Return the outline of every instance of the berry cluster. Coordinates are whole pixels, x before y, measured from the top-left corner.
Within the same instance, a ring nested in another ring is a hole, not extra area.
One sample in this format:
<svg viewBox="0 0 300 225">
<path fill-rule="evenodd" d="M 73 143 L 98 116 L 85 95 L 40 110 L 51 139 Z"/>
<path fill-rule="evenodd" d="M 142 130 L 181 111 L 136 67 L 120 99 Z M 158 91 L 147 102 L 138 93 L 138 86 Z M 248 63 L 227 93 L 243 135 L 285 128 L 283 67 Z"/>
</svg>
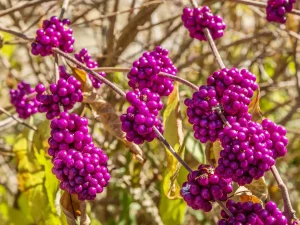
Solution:
<svg viewBox="0 0 300 225">
<path fill-rule="evenodd" d="M 62 112 L 59 117 L 52 120 L 51 123 L 51 136 L 48 141 L 50 146 L 48 150 L 48 154 L 53 157 L 52 161 L 54 165 L 52 171 L 61 182 L 60 185 L 61 189 L 66 190 L 72 194 L 78 194 L 79 200 L 91 200 L 95 199 L 97 193 L 101 193 L 103 191 L 103 187 L 107 186 L 110 176 L 108 172 L 107 165 L 108 157 L 104 154 L 102 150 L 94 146 L 91 135 L 88 134 L 88 120 L 75 114 L 69 114 L 65 112 Z"/>
<path fill-rule="evenodd" d="M 98 67 L 98 63 L 95 61 L 91 59 L 91 55 L 89 54 L 87 49 L 85 48 L 83 48 L 80 52 L 75 54 L 75 57 L 79 62 L 83 63 L 89 68 L 93 69 Z M 102 83 L 101 81 L 95 78 L 90 74 L 88 74 L 89 77 L 92 83 L 92 86 L 95 88 L 100 88 L 100 86 Z M 107 75 L 103 72 L 99 72 L 99 75 L 104 77 Z"/>
<path fill-rule="evenodd" d="M 65 52 L 69 53 L 73 52 L 73 45 L 75 40 L 73 36 L 72 37 L 73 30 L 67 26 L 71 25 L 70 24 L 70 20 L 66 19 L 61 20 L 57 17 L 53 16 L 48 20 L 44 20 L 42 28 L 37 30 L 36 35 L 35 42 L 32 43 L 32 47 L 31 51 L 33 55 L 37 55 L 46 56 L 52 54 L 52 47 L 56 47 L 60 49 Z"/>
<path fill-rule="evenodd" d="M 282 157 L 285 155 L 286 155 L 287 151 L 286 147 L 288 143 L 288 140 L 286 136 L 285 137 L 286 133 L 287 133 L 285 128 L 276 124 L 273 122 L 267 119 L 265 119 L 262 121 L 262 125 L 263 129 L 267 131 L 270 135 L 270 137 L 268 141 L 267 140 L 268 146 L 271 150 L 272 149 L 274 159 L 275 158 Z"/>
<path fill-rule="evenodd" d="M 19 117 L 23 119 L 27 119 L 28 118 L 32 115 L 36 113 L 37 113 L 38 109 L 39 102 L 37 101 L 35 97 L 28 99 L 27 100 L 28 95 L 32 94 L 35 92 L 34 88 L 31 88 L 30 85 L 23 81 L 18 84 L 18 85 L 16 90 L 10 90 L 11 103 L 15 106 L 17 112 Z"/>
<path fill-rule="evenodd" d="M 240 185 L 243 185 L 251 183 L 253 179 L 258 179 L 264 175 L 264 172 L 268 171 L 275 164 L 274 155 L 270 143 L 270 133 L 264 129 L 260 124 L 249 120 L 252 117 L 248 114 L 244 114 L 249 117 L 242 117 L 238 119 L 231 117 L 228 120 L 232 127 L 225 127 L 219 136 L 223 149 L 220 153 L 220 158 L 218 162 L 218 166 L 216 169 L 216 173 L 226 178 L 231 178 Z"/>
<path fill-rule="evenodd" d="M 235 202 L 231 200 L 227 200 L 226 207 L 232 214 L 232 216 L 227 215 L 224 210 L 221 211 L 221 215 L 224 219 L 219 220 L 218 225 L 241 225 L 245 224 L 266 225 L 272 224 L 273 225 L 287 225 L 288 223 L 287 219 L 280 210 L 279 210 L 274 202 L 268 202 L 265 206 L 265 210 L 261 204 L 249 202 Z"/>
<path fill-rule="evenodd" d="M 295 0 L 268 0 L 267 5 L 266 11 L 267 15 L 267 20 L 270 22 L 275 22 L 283 24 L 286 22 L 286 18 L 285 14 L 288 12 L 291 12 L 293 8 L 293 4 L 297 1 Z"/>
<path fill-rule="evenodd" d="M 253 94 L 258 88 L 255 75 L 243 68 L 240 72 L 237 68 L 228 69 L 224 68 L 215 72 L 207 78 L 207 86 L 214 86 L 216 90 L 217 95 L 216 96 L 217 100 L 231 103 L 231 105 L 236 104 L 234 101 L 237 101 L 241 103 L 247 102 L 247 98 L 248 99 L 252 98 Z M 242 95 L 242 98 L 237 98 L 237 95 Z M 236 86 L 229 87 L 234 84 Z M 225 93 L 226 89 L 228 91 Z M 227 115 L 232 115 L 231 113 Z"/>
<path fill-rule="evenodd" d="M 131 106 L 127 108 L 127 113 L 121 115 L 120 119 L 122 123 L 121 127 L 122 129 L 126 134 L 126 139 L 131 142 L 133 142 L 137 144 L 142 144 L 145 140 L 149 142 L 153 141 L 156 137 L 156 133 L 153 131 L 152 127 L 155 126 L 161 133 L 163 132 L 163 128 L 162 121 L 148 111 L 143 107 L 137 107 Z"/>
<path fill-rule="evenodd" d="M 223 128 L 223 123 L 221 119 L 217 113 L 213 111 L 213 108 L 217 106 L 218 102 L 216 98 L 216 92 L 214 86 L 209 86 L 203 85 L 199 87 L 199 91 L 193 93 L 192 99 L 186 99 L 184 102 L 187 107 L 187 114 L 189 123 L 193 125 L 194 137 L 204 143 L 208 141 L 212 141 L 212 142 L 216 141 L 220 132 Z"/>
<path fill-rule="evenodd" d="M 170 60 L 168 56 L 168 50 L 164 49 L 158 45 L 154 51 L 148 52 L 143 53 L 143 56 L 133 63 L 133 66 L 127 76 L 128 76 L 129 80 L 128 85 L 134 89 L 138 89 L 149 88 L 152 92 L 156 92 L 161 96 L 168 96 L 172 92 L 174 87 L 171 79 L 159 76 L 158 74 L 161 72 L 164 72 L 169 74 L 176 75 L 177 69 Z"/>
<path fill-rule="evenodd" d="M 183 11 L 182 17 L 181 17 L 185 27 L 189 30 L 189 31 L 191 38 L 195 38 L 201 41 L 207 40 L 205 34 L 204 29 L 208 29 L 213 39 L 217 39 L 223 36 L 226 25 L 220 16 L 216 16 L 212 14 L 209 8 L 210 7 L 205 6 L 202 8 L 192 8 L 194 9 L 188 8 L 184 8 Z"/>
<path fill-rule="evenodd" d="M 36 99 L 41 103 L 38 108 L 38 111 L 42 113 L 46 112 L 47 119 L 51 120 L 56 117 L 60 115 L 60 104 L 63 108 L 65 112 L 66 111 L 73 108 L 73 107 L 77 102 L 81 102 L 83 99 L 81 88 L 81 83 L 77 79 L 72 76 L 67 77 L 69 76 L 62 67 L 59 68 L 63 71 L 62 75 L 63 77 L 58 80 L 57 84 L 52 83 L 49 87 L 51 94 L 44 94 L 46 88 L 41 84 L 36 85 L 36 92 L 38 93 Z"/>
<path fill-rule="evenodd" d="M 208 212 L 212 209 L 212 204 L 210 203 L 219 200 L 223 201 L 227 200 L 227 194 L 232 193 L 232 187 L 230 179 L 225 179 L 220 177 L 214 173 L 214 167 L 207 165 L 200 165 L 196 171 L 191 172 L 188 176 L 188 181 L 184 183 L 180 191 L 181 195 L 188 205 L 194 209 L 201 209 Z"/>
</svg>

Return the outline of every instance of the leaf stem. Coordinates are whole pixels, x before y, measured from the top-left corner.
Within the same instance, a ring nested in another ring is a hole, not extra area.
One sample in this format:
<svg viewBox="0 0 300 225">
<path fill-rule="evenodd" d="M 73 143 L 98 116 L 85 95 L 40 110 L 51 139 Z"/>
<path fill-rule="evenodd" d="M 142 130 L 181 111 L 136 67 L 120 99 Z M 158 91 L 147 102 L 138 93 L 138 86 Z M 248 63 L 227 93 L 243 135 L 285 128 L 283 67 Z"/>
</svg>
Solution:
<svg viewBox="0 0 300 225">
<path fill-rule="evenodd" d="M 275 165 L 274 164 L 271 168 L 271 170 L 275 179 L 277 183 L 279 188 L 280 188 L 283 200 L 284 206 L 284 213 L 290 222 L 293 220 L 291 219 L 296 219 L 295 211 L 292 206 L 289 195 L 288 190 L 281 177 Z"/>
</svg>

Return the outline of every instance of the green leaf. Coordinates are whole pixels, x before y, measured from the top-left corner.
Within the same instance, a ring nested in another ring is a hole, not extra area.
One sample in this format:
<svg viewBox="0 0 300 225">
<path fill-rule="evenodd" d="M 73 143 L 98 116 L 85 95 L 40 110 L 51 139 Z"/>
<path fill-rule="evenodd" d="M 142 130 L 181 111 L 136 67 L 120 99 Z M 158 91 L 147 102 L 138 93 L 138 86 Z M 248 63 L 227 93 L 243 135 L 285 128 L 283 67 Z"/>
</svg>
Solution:
<svg viewBox="0 0 300 225">
<path fill-rule="evenodd" d="M 182 125 L 182 121 L 180 111 L 178 85 L 175 81 L 174 88 L 173 92 L 169 95 L 166 108 L 164 112 L 164 135 L 166 139 L 178 154 L 182 157 L 184 156 L 183 136 Z M 164 176 L 163 185 L 163 189 L 166 196 L 170 199 L 175 199 L 181 197 L 179 192 L 180 188 L 177 181 L 177 178 L 181 165 L 173 155 L 166 148 L 167 161 L 168 165 Z"/>
</svg>

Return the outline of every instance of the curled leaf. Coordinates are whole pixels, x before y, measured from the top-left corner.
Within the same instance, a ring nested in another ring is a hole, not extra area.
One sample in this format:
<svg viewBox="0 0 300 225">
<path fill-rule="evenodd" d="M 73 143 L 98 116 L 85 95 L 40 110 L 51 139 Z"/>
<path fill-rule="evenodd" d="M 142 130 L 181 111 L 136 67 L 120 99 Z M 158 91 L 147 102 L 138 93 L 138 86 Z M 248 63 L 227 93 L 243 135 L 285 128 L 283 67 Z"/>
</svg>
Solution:
<svg viewBox="0 0 300 225">
<path fill-rule="evenodd" d="M 72 195 L 67 192 L 64 192 L 62 196 L 61 195 L 60 203 L 62 207 L 62 209 L 67 218 L 68 224 L 71 225 L 76 225 L 76 219 L 81 215 L 80 206 L 80 202 L 78 199 L 77 195 Z"/>
<path fill-rule="evenodd" d="M 262 117 L 262 113 L 259 105 L 260 95 L 260 89 L 258 89 L 255 96 L 251 101 L 249 105 L 249 112 L 252 116 L 252 120 L 255 121 L 257 121 L 261 119 Z"/>
</svg>

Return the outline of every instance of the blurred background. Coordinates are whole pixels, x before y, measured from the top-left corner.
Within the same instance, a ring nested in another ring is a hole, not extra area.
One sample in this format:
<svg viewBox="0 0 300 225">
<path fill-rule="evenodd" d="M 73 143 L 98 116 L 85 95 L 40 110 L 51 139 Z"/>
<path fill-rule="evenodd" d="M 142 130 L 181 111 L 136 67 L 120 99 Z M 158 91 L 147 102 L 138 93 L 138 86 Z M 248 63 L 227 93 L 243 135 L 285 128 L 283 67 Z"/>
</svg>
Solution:
<svg viewBox="0 0 300 225">
<path fill-rule="evenodd" d="M 51 83 L 54 75 L 53 57 L 34 57 L 30 52 L 30 42 L 17 38 L 10 34 L 0 32 L 0 204 L 0 224 L 67 224 L 59 200 L 62 194 L 58 187 L 58 183 L 51 171 L 51 161 L 47 153 L 47 140 L 49 136 L 49 123 L 43 115 L 36 114 L 25 122 L 38 128 L 35 132 L 3 113 L 3 109 L 16 116 L 15 109 L 10 105 L 9 90 L 15 88 L 19 81 L 24 80 L 34 86 L 39 82 L 47 86 Z M 277 161 L 277 166 L 288 189 L 295 209 L 300 214 L 300 166 L 300 140 L 300 78 L 299 61 L 300 17 L 289 14 L 286 25 L 266 22 L 264 9 L 222 0 L 206 0 L 198 3 L 210 7 L 213 13 L 222 16 L 227 26 L 224 36 L 215 42 L 226 67 L 246 68 L 256 75 L 261 90 L 260 109 L 263 115 L 287 128 L 289 141 L 287 156 Z M 170 57 L 179 70 L 177 75 L 190 81 L 199 86 L 205 83 L 207 77 L 219 68 L 212 55 L 208 43 L 191 39 L 180 18 L 182 10 L 185 6 L 191 6 L 188 0 L 151 0 L 72 0 L 64 17 L 70 19 L 75 38 L 75 52 L 79 52 L 82 48 L 87 48 L 100 67 L 131 67 L 132 62 L 140 57 L 144 51 L 151 51 L 158 45 L 168 49 Z M 137 146 L 126 146 L 124 142 L 108 131 L 107 126 L 118 122 L 105 117 L 105 110 L 118 115 L 124 112 L 129 105 L 102 84 L 99 93 L 106 103 L 99 108 L 100 120 L 95 120 L 89 106 L 81 104 L 74 111 L 89 118 L 89 127 L 95 143 L 109 155 L 109 167 L 112 177 L 109 185 L 102 194 L 98 195 L 95 201 L 88 203 L 87 210 L 93 225 L 114 225 L 191 224 L 215 224 L 219 217 L 219 207 L 215 204 L 212 212 L 206 213 L 188 208 L 182 199 L 169 199 L 165 196 L 164 185 L 170 164 L 166 158 L 165 147 L 157 141 Z M 42 20 L 59 15 L 62 2 L 47 0 L 2 16 L 1 12 L 26 1 L 8 0 L 0 0 L 0 26 L 34 37 L 36 31 L 41 25 Z M 182 115 L 185 153 L 184 158 L 188 165 L 195 169 L 200 163 L 205 163 L 205 146 L 193 138 L 192 127 L 188 124 L 183 103 L 184 99 L 192 95 L 192 90 L 179 84 L 180 107 Z M 270 172 L 265 177 L 269 199 L 276 201 L 282 209 L 281 194 Z M 116 83 L 124 90 L 128 90 L 126 73 L 115 72 L 107 74 L 107 78 Z M 186 180 L 186 172 L 180 169 L 178 179 L 179 185 Z M 261 190 L 266 194 L 264 185 Z M 262 193 L 258 185 L 257 192 Z M 296 3 L 295 8 L 300 9 Z"/>
</svg>

